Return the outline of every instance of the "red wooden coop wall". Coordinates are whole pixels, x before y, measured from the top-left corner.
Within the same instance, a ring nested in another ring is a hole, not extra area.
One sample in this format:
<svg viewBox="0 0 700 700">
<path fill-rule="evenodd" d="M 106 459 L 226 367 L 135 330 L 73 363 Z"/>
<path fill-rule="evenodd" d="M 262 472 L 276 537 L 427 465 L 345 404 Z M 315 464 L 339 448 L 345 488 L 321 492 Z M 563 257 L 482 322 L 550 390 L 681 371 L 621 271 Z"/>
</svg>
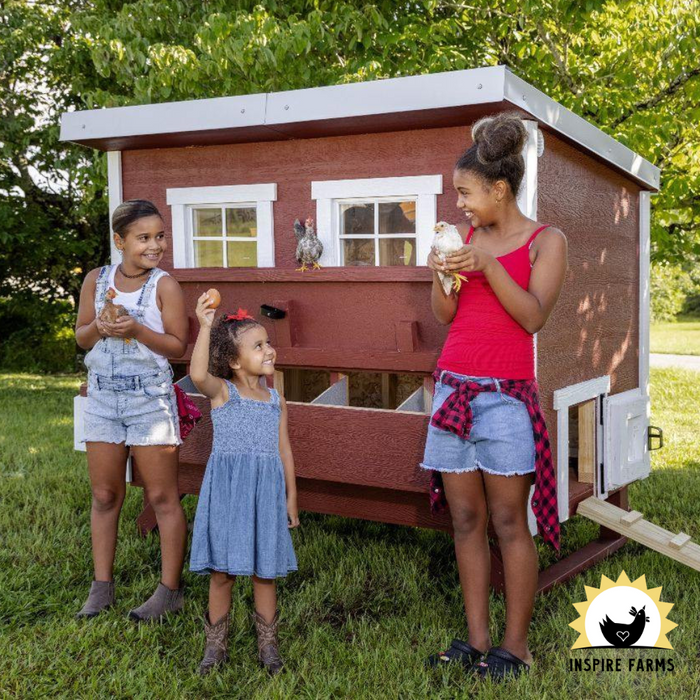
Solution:
<svg viewBox="0 0 700 700">
<path fill-rule="evenodd" d="M 455 205 L 456 199 L 452 185 L 452 168 L 457 157 L 469 142 L 469 127 L 448 128 L 298 140 L 183 148 L 124 151 L 122 158 L 124 198 L 147 198 L 154 202 L 164 215 L 168 230 L 171 224 L 169 208 L 166 203 L 166 188 L 216 186 L 277 182 L 278 190 L 274 210 L 276 264 L 278 268 L 293 268 L 297 266 L 294 256 L 296 244 L 292 228 L 295 218 L 316 217 L 316 203 L 311 198 L 311 181 L 443 174 L 443 190 L 446 194 L 438 198 L 438 220 L 459 221 L 461 215 Z M 169 252 L 163 264 L 164 269 L 171 269 L 172 257 Z"/>
<path fill-rule="evenodd" d="M 294 300 L 295 340 L 277 338 L 274 325 L 270 337 L 278 346 L 280 365 L 430 373 L 448 330 L 433 319 L 429 304 L 430 276 L 426 270 L 400 270 L 389 283 L 380 281 L 381 268 L 295 273 L 293 220 L 316 215 L 316 203 L 311 198 L 310 181 L 443 174 L 443 195 L 438 196 L 438 220 L 462 221 L 451 182 L 453 163 L 469 142 L 469 126 L 422 130 L 230 145 L 127 151 L 122 154 L 124 198 L 150 198 L 163 213 L 167 231 L 171 228 L 170 209 L 166 202 L 166 189 L 276 182 L 279 190 L 273 209 L 277 271 L 248 272 L 244 282 L 224 282 L 235 271 L 189 271 L 179 274 L 191 316 L 196 297 L 211 285 L 221 289 L 225 309 L 241 305 L 255 312 L 260 303 Z M 556 414 L 552 405 L 553 390 L 610 373 L 613 394 L 638 387 L 638 263 L 638 186 L 547 132 L 545 154 L 539 161 L 539 219 L 562 228 L 569 241 L 569 269 L 563 293 L 545 329 L 538 334 L 538 371 L 543 404 L 556 455 Z M 389 521 L 388 507 L 397 522 L 428 525 L 426 475 L 418 470 L 427 418 L 416 416 L 423 429 L 410 417 L 395 416 L 397 433 L 407 429 L 402 443 L 410 447 L 402 478 L 386 458 L 362 475 L 328 474 L 325 482 L 311 452 L 299 451 L 299 470 L 308 499 L 318 490 L 314 509 L 323 510 L 322 504 L 333 502 L 330 511 Z M 399 352 L 396 323 L 416 321 L 418 329 L 413 353 Z M 206 457 L 201 445 L 191 442 L 182 450 L 190 465 L 203 465 Z M 362 416 L 367 429 L 380 430 L 390 421 L 379 414 Z M 352 434 L 352 444 L 361 444 L 362 431 Z M 172 268 L 172 257 L 169 251 L 162 267 Z M 185 477 L 197 481 L 202 469 Z"/>
<path fill-rule="evenodd" d="M 560 298 L 545 327 L 538 335 L 538 377 L 553 449 L 556 455 L 556 412 L 553 408 L 552 394 L 556 389 L 604 375 L 611 375 L 611 395 L 639 387 L 639 186 L 550 133 L 545 134 L 545 154 L 539 160 L 538 183 L 538 218 L 556 225 L 568 236 L 569 268 Z"/>
</svg>

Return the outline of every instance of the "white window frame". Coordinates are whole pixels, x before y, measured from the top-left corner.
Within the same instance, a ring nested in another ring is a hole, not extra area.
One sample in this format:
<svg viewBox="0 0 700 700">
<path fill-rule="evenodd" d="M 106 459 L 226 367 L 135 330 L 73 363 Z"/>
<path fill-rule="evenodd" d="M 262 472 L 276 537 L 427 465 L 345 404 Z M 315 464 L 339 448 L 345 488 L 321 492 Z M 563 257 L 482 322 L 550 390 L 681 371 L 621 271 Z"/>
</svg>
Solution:
<svg viewBox="0 0 700 700">
<path fill-rule="evenodd" d="M 311 198 L 316 201 L 316 214 L 317 234 L 325 249 L 319 262 L 325 267 L 341 267 L 340 224 L 339 215 L 340 203 L 379 201 L 398 201 L 415 200 L 416 204 L 416 267 L 425 266 L 434 235 L 433 229 L 437 221 L 437 195 L 442 193 L 442 175 L 433 175 L 322 181 L 311 182 Z M 371 238 L 380 238 L 376 232 Z M 400 237 L 398 235 L 381 237 Z M 357 239 L 363 236 L 352 236 Z"/>
<path fill-rule="evenodd" d="M 193 244 L 192 207 L 255 207 L 257 223 L 257 268 L 275 267 L 274 244 L 273 203 L 277 198 L 277 183 L 259 184 L 188 188 L 170 188 L 166 190 L 166 198 L 172 212 L 173 268 L 195 268 Z M 227 237 L 227 240 L 237 240 L 238 237 Z M 218 236 L 215 240 L 224 240 Z"/>
<path fill-rule="evenodd" d="M 412 239 L 416 248 L 416 267 L 418 263 L 417 253 L 418 233 L 417 225 L 414 233 L 407 232 L 401 233 L 383 234 L 379 233 L 379 203 L 393 203 L 414 202 L 417 210 L 417 197 L 405 197 L 393 196 L 391 197 L 370 197 L 358 199 L 333 199 L 333 221 L 338 221 L 337 234 L 339 243 L 338 248 L 339 265 L 348 266 L 343 259 L 343 247 L 340 242 L 344 240 L 374 240 L 375 254 L 375 266 L 380 266 L 379 262 L 380 256 L 379 243 L 380 239 L 390 239 L 394 238 L 403 239 Z M 341 205 L 358 205 L 361 204 L 374 204 L 374 233 L 368 234 L 341 234 Z"/>
</svg>

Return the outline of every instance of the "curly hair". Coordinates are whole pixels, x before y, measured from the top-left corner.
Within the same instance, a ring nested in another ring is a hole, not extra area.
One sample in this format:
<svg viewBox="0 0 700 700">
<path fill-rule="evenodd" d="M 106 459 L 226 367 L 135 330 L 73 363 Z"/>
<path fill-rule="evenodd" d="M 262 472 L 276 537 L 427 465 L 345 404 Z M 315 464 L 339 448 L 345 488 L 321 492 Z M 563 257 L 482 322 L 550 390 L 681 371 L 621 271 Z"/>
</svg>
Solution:
<svg viewBox="0 0 700 700">
<path fill-rule="evenodd" d="M 489 117 L 485 117 L 477 121 L 472 128 L 473 145 L 462 154 L 455 165 L 456 170 L 474 172 L 489 184 L 502 180 L 507 182 L 513 194 L 517 196 L 524 174 L 525 167 L 522 151 L 528 137 L 524 123 L 517 113 L 505 112 Z"/>
<path fill-rule="evenodd" d="M 209 371 L 212 375 L 225 379 L 232 379 L 233 371 L 230 365 L 237 361 L 239 354 L 238 339 L 242 332 L 255 326 L 263 326 L 259 322 L 251 318 L 240 320 L 226 320 L 226 314 L 217 318 L 212 326 L 210 341 L 210 348 Z"/>
</svg>

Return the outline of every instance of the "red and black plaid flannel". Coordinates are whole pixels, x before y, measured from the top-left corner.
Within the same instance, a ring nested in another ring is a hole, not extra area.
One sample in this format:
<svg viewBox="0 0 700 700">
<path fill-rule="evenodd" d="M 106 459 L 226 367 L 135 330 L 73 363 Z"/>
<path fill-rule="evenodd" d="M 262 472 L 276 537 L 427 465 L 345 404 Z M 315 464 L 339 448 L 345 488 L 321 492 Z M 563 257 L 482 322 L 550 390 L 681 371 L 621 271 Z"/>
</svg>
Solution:
<svg viewBox="0 0 700 700">
<path fill-rule="evenodd" d="M 536 453 L 535 487 L 531 503 L 537 521 L 538 531 L 545 541 L 559 551 L 560 545 L 560 528 L 558 514 L 556 479 L 547 427 L 540 406 L 537 380 L 525 380 L 499 379 L 501 391 L 514 398 L 524 402 L 532 422 Z M 465 439 L 469 439 L 473 418 L 470 402 L 482 391 L 497 391 L 496 384 L 483 385 L 469 380 L 462 381 L 438 368 L 433 376 L 436 382 L 440 381 L 455 389 L 433 416 L 430 422 L 434 427 L 452 432 Z M 435 513 L 444 512 L 448 506 L 445 496 L 440 472 L 432 471 L 430 496 L 431 510 Z"/>
</svg>

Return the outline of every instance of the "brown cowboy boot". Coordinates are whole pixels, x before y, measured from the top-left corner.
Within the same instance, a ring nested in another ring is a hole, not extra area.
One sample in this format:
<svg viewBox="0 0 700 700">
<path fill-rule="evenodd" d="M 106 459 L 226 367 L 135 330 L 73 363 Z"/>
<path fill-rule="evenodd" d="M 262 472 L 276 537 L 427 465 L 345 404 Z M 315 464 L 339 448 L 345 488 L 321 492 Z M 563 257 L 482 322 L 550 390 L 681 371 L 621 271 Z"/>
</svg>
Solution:
<svg viewBox="0 0 700 700">
<path fill-rule="evenodd" d="M 166 613 L 177 613 L 182 609 L 184 601 L 184 591 L 183 587 L 176 589 L 170 589 L 160 582 L 158 587 L 151 597 L 139 607 L 134 609 L 129 612 L 128 617 L 136 622 L 154 622 L 161 621 L 165 617 Z"/>
<path fill-rule="evenodd" d="M 219 620 L 214 625 L 210 622 L 208 610 L 204 617 L 206 643 L 204 656 L 199 666 L 199 674 L 203 676 L 208 674 L 216 666 L 228 661 L 228 652 L 229 614 L 227 613 Z"/>
<path fill-rule="evenodd" d="M 264 666 L 270 675 L 274 675 L 281 671 L 283 666 L 283 661 L 279 654 L 277 637 L 279 622 L 279 611 L 277 611 L 272 622 L 268 624 L 256 611 L 253 615 L 256 629 L 258 646 L 258 659 L 261 665 Z"/>
<path fill-rule="evenodd" d="M 113 606 L 115 601 L 114 586 L 114 581 L 101 581 L 93 580 L 88 598 L 81 610 L 76 614 L 76 618 L 91 618 L 108 609 Z"/>
</svg>

